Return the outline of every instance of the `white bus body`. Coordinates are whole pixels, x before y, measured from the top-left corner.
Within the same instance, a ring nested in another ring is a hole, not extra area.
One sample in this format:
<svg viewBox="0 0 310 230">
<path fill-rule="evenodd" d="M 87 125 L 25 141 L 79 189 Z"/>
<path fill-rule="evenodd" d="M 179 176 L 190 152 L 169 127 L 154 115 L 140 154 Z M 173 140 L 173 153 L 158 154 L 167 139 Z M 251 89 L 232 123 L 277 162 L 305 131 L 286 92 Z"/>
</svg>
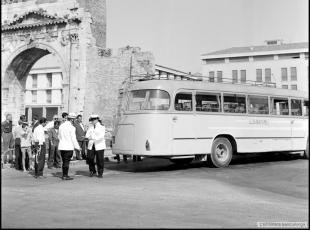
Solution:
<svg viewBox="0 0 310 230">
<path fill-rule="evenodd" d="M 232 149 L 232 153 L 271 152 L 278 151 L 306 151 L 308 139 L 308 108 L 303 104 L 308 103 L 307 93 L 283 89 L 242 85 L 191 81 L 155 80 L 134 82 L 128 91 L 127 100 L 122 113 L 115 126 L 114 141 L 112 149 L 114 154 L 125 154 L 155 157 L 164 157 L 172 159 L 181 158 L 188 158 L 209 154 L 218 151 L 221 155 L 227 141 L 221 146 L 221 140 L 225 139 L 229 141 Z M 146 101 L 142 100 L 145 94 L 149 98 L 151 94 L 155 95 L 153 103 L 155 109 L 144 107 Z M 214 164 L 218 167 L 227 166 L 231 159 L 224 159 L 225 163 Z M 261 107 L 255 112 L 254 106 Z M 129 106 L 135 99 L 133 108 Z M 158 101 L 156 95 L 160 95 Z M 220 138 L 220 142 L 214 142 Z M 264 114 L 259 114 L 262 110 Z M 292 111 L 297 111 L 294 115 Z"/>
</svg>

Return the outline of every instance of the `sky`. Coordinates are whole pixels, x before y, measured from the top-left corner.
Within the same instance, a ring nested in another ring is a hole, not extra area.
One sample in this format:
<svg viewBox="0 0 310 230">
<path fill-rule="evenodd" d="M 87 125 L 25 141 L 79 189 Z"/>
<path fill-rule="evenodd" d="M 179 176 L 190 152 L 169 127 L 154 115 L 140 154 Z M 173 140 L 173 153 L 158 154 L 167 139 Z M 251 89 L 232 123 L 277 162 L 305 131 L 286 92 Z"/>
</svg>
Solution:
<svg viewBox="0 0 310 230">
<path fill-rule="evenodd" d="M 161 65 L 187 72 L 198 73 L 202 68 L 200 58 L 202 54 L 232 47 L 263 45 L 265 40 L 282 39 L 285 43 L 298 42 L 307 42 L 309 38 L 309 19 L 308 0 L 106 0 L 107 6 L 107 47 L 115 49 L 129 45 L 141 47 L 142 51 L 151 51 L 155 57 L 155 63 Z"/>
</svg>

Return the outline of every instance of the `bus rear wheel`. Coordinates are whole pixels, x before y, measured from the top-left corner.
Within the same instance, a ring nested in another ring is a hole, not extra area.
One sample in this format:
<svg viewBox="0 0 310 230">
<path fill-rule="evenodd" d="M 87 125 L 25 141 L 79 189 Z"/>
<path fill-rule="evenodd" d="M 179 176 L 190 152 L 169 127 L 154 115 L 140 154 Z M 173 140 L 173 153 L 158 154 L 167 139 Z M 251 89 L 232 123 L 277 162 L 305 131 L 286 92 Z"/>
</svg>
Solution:
<svg viewBox="0 0 310 230">
<path fill-rule="evenodd" d="M 193 160 L 193 158 L 182 158 L 178 159 L 171 159 L 169 160 L 175 164 L 183 165 L 186 164 L 190 164 Z"/>
<path fill-rule="evenodd" d="M 232 159 L 233 151 L 233 150 L 232 146 L 230 142 L 227 138 L 219 137 L 213 142 L 211 153 L 211 162 L 213 166 L 219 168 L 228 166 Z"/>
</svg>

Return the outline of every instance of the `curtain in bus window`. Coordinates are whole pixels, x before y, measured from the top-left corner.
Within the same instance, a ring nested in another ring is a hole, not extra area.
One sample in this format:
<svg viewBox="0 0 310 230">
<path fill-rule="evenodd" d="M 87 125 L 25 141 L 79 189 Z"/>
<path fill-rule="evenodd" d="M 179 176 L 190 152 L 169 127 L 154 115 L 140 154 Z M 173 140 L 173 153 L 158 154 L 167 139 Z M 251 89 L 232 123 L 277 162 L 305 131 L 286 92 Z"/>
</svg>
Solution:
<svg viewBox="0 0 310 230">
<path fill-rule="evenodd" d="M 245 95 L 229 94 L 224 94 L 224 112 L 231 113 L 246 113 L 246 99 Z"/>
<path fill-rule="evenodd" d="M 286 98 L 275 98 L 271 97 L 271 114 L 276 115 L 289 115 L 288 99 Z"/>
<path fill-rule="evenodd" d="M 248 98 L 248 103 L 249 113 L 252 114 L 269 114 L 268 99 L 268 97 L 266 96 L 259 96 L 249 95 Z"/>
<path fill-rule="evenodd" d="M 182 111 L 192 111 L 192 94 L 190 93 L 178 93 L 175 98 L 175 110 Z"/>
<path fill-rule="evenodd" d="M 301 116 L 302 114 L 302 102 L 301 100 L 293 99 L 291 101 L 291 115 L 294 116 Z"/>
<path fill-rule="evenodd" d="M 221 98 L 220 94 L 215 94 L 201 93 L 197 93 L 196 96 L 196 111 L 211 112 L 221 112 L 221 106 L 220 104 Z"/>
</svg>

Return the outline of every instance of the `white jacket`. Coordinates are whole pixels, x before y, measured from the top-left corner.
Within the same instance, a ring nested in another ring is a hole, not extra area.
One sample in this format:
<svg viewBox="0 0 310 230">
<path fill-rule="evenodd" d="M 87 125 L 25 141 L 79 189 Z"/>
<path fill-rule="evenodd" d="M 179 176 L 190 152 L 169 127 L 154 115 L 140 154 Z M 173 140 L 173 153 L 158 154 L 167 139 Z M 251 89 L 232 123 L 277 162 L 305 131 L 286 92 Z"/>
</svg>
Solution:
<svg viewBox="0 0 310 230">
<path fill-rule="evenodd" d="M 105 126 L 103 126 L 98 122 L 96 125 L 95 130 L 93 125 L 89 127 L 85 136 L 85 137 L 89 139 L 88 149 L 91 150 L 93 146 L 94 143 L 95 145 L 95 149 L 96 151 L 106 149 L 105 136 Z"/>
<path fill-rule="evenodd" d="M 70 121 L 67 121 L 60 125 L 59 130 L 59 144 L 58 148 L 59 150 L 63 150 L 70 151 L 76 149 L 80 149 L 80 147 L 77 141 L 75 132 L 75 128 L 71 123 Z"/>
</svg>

